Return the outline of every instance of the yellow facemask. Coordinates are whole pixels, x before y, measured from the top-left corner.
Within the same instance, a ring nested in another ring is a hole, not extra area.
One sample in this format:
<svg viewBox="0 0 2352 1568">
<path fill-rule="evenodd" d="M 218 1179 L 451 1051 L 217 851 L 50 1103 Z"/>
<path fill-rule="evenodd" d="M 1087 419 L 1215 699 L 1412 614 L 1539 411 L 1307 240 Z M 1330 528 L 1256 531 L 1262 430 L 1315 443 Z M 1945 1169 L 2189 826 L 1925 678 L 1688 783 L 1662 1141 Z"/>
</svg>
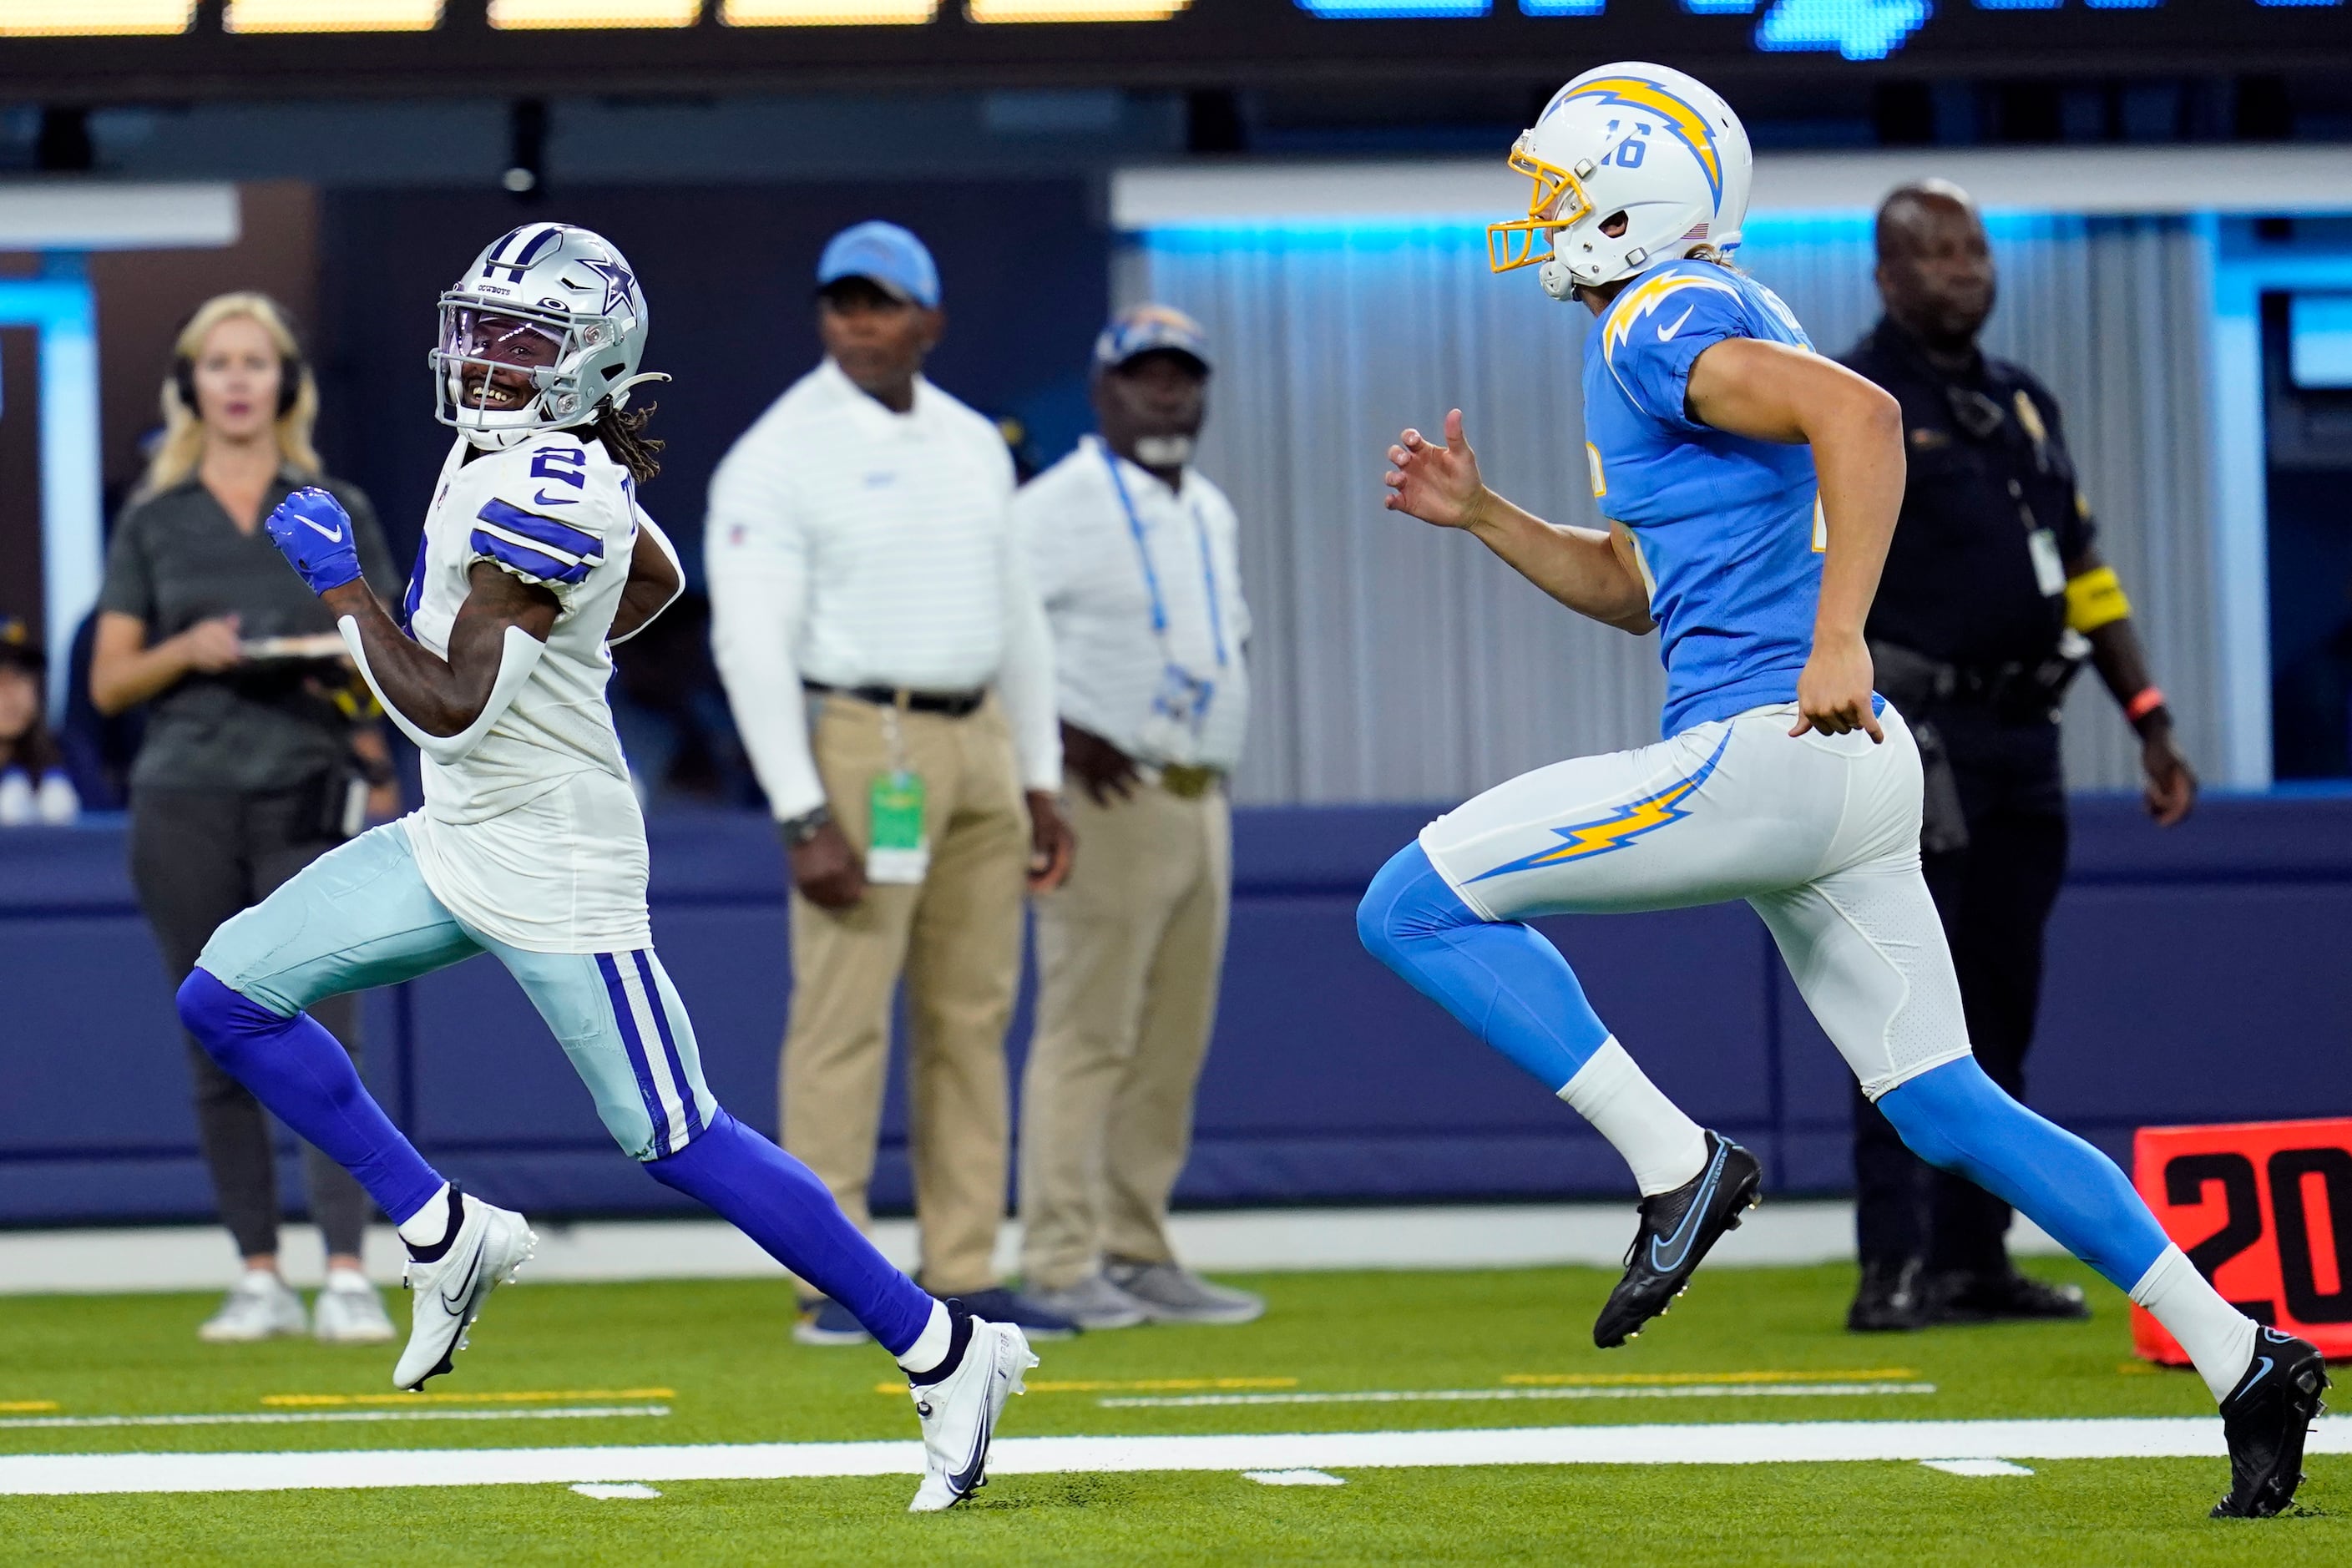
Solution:
<svg viewBox="0 0 2352 1568">
<path fill-rule="evenodd" d="M 1593 209 L 1575 174 L 1538 159 L 1529 148 L 1529 138 L 1523 136 L 1508 156 L 1510 168 L 1529 177 L 1533 185 L 1526 219 L 1489 224 L 1487 233 L 1491 272 L 1499 273 L 1540 264 L 1551 258 L 1551 236 L 1588 216 Z"/>
</svg>

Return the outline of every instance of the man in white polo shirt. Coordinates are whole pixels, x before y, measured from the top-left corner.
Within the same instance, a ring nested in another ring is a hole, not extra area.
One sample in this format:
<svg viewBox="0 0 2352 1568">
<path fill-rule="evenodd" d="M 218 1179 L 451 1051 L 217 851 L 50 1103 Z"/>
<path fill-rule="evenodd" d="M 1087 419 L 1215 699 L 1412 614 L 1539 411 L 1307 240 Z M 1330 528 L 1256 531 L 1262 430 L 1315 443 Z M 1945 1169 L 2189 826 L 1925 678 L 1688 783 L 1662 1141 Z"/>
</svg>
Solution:
<svg viewBox="0 0 2352 1568">
<path fill-rule="evenodd" d="M 1036 1335 L 1071 1331 L 1069 1323 L 1001 1287 L 991 1260 L 1006 1196 L 1009 1116 L 1003 1040 L 1020 975 L 1023 886 L 1049 891 L 1069 868 L 1071 839 L 1056 803 L 1061 767 L 1047 629 L 1008 516 L 1013 466 L 995 426 L 922 378 L 920 368 L 945 327 L 936 264 L 911 232 L 874 221 L 836 235 L 820 260 L 817 318 L 825 357 L 739 438 L 712 478 L 705 542 L 717 666 L 791 861 L 793 988 L 781 1068 L 782 1143 L 823 1177 L 850 1216 L 865 1226 L 887 1067 L 892 1002 L 903 972 L 912 1025 L 910 1131 L 924 1287 Z M 805 1343 L 856 1343 L 865 1332 L 837 1302 L 806 1299 L 795 1337 Z"/>
<path fill-rule="evenodd" d="M 1034 1300 L 1087 1327 L 1110 1329 L 1148 1320 L 1242 1323 L 1264 1310 L 1258 1298 L 1210 1283 L 1177 1263 L 1165 1231 L 1170 1194 L 1190 1149 L 1192 1101 L 1213 1021 L 1230 900 L 1230 815 L 1223 780 L 1238 760 L 1247 721 L 1247 611 L 1239 587 L 1235 514 L 1222 491 L 1189 466 L 1204 415 L 1209 353 L 1199 324 L 1167 307 L 1143 306 L 1115 320 L 1096 343 L 1093 398 L 1101 433 L 1022 490 L 1013 506 L 1053 631 L 1065 764 L 1079 784 L 1068 805 L 1085 850 L 1065 887 L 1036 900 L 1040 983 L 1036 1031 L 1024 1078 L 1020 1182 L 1026 1288 Z"/>
</svg>

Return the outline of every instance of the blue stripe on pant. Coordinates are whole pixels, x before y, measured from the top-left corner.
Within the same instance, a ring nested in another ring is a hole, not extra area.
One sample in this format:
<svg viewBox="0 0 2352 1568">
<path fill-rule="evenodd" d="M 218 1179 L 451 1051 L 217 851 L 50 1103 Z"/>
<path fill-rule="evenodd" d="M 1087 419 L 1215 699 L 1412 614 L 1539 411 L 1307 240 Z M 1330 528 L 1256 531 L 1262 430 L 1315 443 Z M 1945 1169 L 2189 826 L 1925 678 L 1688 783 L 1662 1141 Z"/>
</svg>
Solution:
<svg viewBox="0 0 2352 1568">
<path fill-rule="evenodd" d="M 564 1050 L 594 1100 L 598 1115 L 622 1149 L 643 1162 L 673 1153 L 709 1127 L 718 1107 L 702 1076 L 690 1018 L 654 951 L 551 954 L 513 948 L 464 924 L 432 895 L 416 866 L 404 826 L 396 822 L 373 830 L 323 857 L 267 900 L 220 927 L 198 963 L 227 986 L 286 1018 L 322 997 L 416 978 L 482 952 L 493 953 L 520 985 Z"/>
</svg>

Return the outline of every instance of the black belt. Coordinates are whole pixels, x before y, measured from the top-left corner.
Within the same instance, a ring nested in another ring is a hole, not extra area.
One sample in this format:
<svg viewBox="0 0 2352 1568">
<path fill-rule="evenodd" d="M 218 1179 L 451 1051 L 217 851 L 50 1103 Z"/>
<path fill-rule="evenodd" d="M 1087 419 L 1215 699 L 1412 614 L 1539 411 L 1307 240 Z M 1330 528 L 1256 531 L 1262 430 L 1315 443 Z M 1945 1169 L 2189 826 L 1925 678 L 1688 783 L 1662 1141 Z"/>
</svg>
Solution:
<svg viewBox="0 0 2352 1568">
<path fill-rule="evenodd" d="M 986 689 L 966 692 L 920 692 L 879 686 L 839 687 L 811 679 L 803 680 L 804 690 L 823 695 L 842 695 L 881 707 L 898 707 L 903 697 L 905 706 L 909 711 L 961 719 L 977 710 L 986 700 Z"/>
<path fill-rule="evenodd" d="M 2060 653 L 2035 663 L 2014 661 L 1990 665 L 1956 665 L 1935 660 L 1898 646 L 1874 641 L 1870 646 L 1880 691 L 1913 718 L 1938 707 L 1978 709 L 2011 723 L 2053 718 L 2081 662 Z"/>
</svg>

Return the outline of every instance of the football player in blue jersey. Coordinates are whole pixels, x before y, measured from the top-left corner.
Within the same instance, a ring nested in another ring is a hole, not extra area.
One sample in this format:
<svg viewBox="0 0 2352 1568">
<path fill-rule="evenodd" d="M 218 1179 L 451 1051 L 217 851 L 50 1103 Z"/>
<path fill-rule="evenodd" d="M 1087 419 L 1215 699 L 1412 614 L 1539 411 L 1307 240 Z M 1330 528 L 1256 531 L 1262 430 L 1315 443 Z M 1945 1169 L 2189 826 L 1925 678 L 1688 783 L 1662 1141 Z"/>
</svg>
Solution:
<svg viewBox="0 0 2352 1568">
<path fill-rule="evenodd" d="M 1389 450 L 1388 508 L 1471 534 L 1567 607 L 1634 634 L 1659 631 L 1668 683 L 1661 744 L 1547 766 L 1494 788 L 1429 825 L 1376 876 L 1358 910 L 1360 937 L 1374 954 L 1585 1116 L 1629 1162 L 1643 1198 L 1625 1270 L 1594 1325 L 1598 1345 L 1619 1346 L 1670 1305 L 1708 1250 L 1757 1199 L 1762 1172 L 1751 1152 L 1695 1123 L 1652 1084 L 1598 1017 L 1561 954 L 1523 922 L 1535 915 L 1678 908 L 1744 898 L 1764 920 L 1810 1008 L 1911 1148 L 2006 1199 L 2152 1312 L 2180 1342 L 2221 1405 L 2233 1477 L 2216 1515 L 2270 1516 L 2293 1499 L 2305 1436 L 2328 1380 L 2315 1347 L 2246 1319 L 2201 1277 L 2104 1154 L 2008 1098 L 1973 1060 L 1947 942 L 1920 870 L 1921 762 L 1901 714 L 1876 697 L 1863 631 L 1902 498 L 1905 463 L 1898 406 L 1878 388 L 1815 353 L 1785 304 L 1730 264 L 1747 205 L 1751 157 L 1744 130 L 1723 100 L 1683 72 L 1632 62 L 1590 71 L 1561 89 L 1510 156 L 1535 186 L 1527 216 L 1489 229 L 1494 270 L 1538 266 L 1544 290 L 1591 311 L 1582 376 L 1588 458 L 1607 532 L 1551 525 L 1486 488 L 1455 409 L 1440 445 L 1410 429 Z"/>
</svg>

